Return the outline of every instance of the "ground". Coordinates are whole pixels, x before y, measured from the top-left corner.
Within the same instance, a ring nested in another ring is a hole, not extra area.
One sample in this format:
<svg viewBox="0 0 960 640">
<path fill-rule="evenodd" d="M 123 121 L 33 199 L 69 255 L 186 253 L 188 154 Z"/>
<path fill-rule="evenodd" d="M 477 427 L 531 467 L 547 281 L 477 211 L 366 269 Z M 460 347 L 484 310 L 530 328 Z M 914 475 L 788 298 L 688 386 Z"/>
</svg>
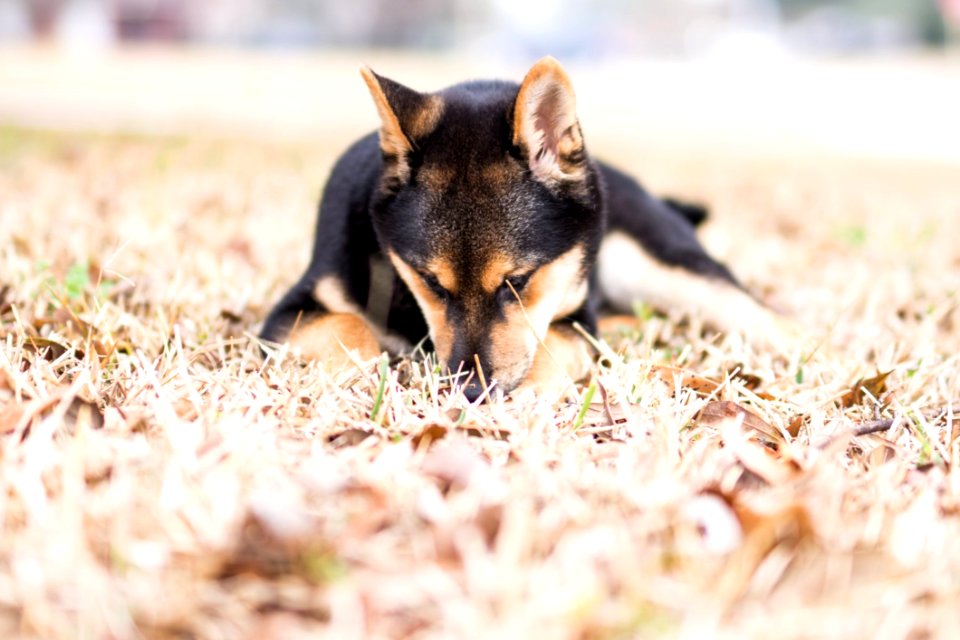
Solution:
<svg viewBox="0 0 960 640">
<path fill-rule="evenodd" d="M 342 145 L 236 136 L 55 133 L 11 127 L 0 129 L 0 537 L 0 635 L 7 637 L 473 637 L 958 637 L 960 585 L 960 430 L 952 413 L 960 397 L 958 293 L 960 277 L 960 189 L 954 164 L 936 159 L 870 159 L 815 152 L 734 153 L 607 146 L 605 153 L 644 178 L 655 191 L 701 200 L 714 211 L 702 238 L 758 296 L 802 327 L 818 348 L 776 354 L 748 335 L 717 335 L 696 318 L 679 318 L 638 305 L 636 319 L 607 326 L 595 375 L 566 402 L 496 399 L 476 407 L 445 391 L 431 361 L 418 358 L 373 361 L 333 378 L 279 350 L 262 357 L 254 336 L 270 306 L 306 265 L 318 189 Z"/>
</svg>

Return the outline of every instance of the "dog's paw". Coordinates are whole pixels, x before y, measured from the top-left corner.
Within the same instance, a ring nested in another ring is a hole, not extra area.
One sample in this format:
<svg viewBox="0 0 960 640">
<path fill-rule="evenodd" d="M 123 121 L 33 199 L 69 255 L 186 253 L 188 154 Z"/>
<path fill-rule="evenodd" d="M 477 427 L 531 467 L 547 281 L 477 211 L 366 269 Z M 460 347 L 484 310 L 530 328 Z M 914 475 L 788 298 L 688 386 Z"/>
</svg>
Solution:
<svg viewBox="0 0 960 640">
<path fill-rule="evenodd" d="M 351 314 L 329 314 L 309 321 L 291 331 L 287 339 L 293 354 L 303 359 L 318 362 L 326 372 L 334 374 L 373 360 L 381 354 L 381 347 L 375 333 L 361 316 Z"/>
<path fill-rule="evenodd" d="M 553 400 L 577 397 L 576 383 L 584 379 L 589 375 L 594 363 L 592 347 L 570 326 L 550 327 L 535 357 L 534 362 L 523 381 L 511 394 L 520 397 L 532 395 Z"/>
</svg>

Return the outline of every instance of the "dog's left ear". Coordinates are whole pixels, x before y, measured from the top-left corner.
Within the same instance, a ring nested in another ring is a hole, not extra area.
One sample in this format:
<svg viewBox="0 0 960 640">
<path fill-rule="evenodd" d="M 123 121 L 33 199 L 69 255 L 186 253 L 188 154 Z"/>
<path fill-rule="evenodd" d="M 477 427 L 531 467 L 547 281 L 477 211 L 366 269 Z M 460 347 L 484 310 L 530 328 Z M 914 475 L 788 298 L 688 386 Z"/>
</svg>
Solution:
<svg viewBox="0 0 960 640">
<path fill-rule="evenodd" d="M 586 161 L 583 140 L 576 114 L 575 95 L 569 77 L 558 61 L 548 56 L 540 60 L 530 69 L 521 85 L 514 105 L 513 122 L 513 143 L 525 151 L 530 170 L 537 179 L 548 184 L 583 179 Z"/>
</svg>

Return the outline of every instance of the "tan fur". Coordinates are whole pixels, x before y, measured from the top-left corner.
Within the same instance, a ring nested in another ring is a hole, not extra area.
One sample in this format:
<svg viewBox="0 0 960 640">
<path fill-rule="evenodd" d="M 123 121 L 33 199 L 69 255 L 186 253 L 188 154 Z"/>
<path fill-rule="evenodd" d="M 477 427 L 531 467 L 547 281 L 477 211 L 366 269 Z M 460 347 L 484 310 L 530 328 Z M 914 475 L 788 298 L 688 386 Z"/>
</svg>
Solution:
<svg viewBox="0 0 960 640">
<path fill-rule="evenodd" d="M 304 358 L 320 362 L 324 368 L 333 373 L 354 365 L 349 352 L 353 352 L 353 356 L 361 361 L 366 361 L 377 357 L 381 353 L 379 342 L 374 332 L 361 316 L 348 313 L 335 313 L 324 315 L 295 326 L 287 337 L 287 341 Z"/>
<path fill-rule="evenodd" d="M 591 347 L 573 328 L 566 326 L 551 326 L 537 351 L 533 364 L 528 371 L 522 383 L 516 390 L 518 394 L 530 390 L 540 394 L 547 392 L 560 393 L 574 383 L 582 380 L 588 376 L 593 363 L 593 355 Z"/>
<path fill-rule="evenodd" d="M 515 183 L 518 169 L 515 161 L 508 161 L 494 162 L 485 166 L 480 170 L 481 180 L 484 187 L 505 192 L 512 188 Z"/>
<path fill-rule="evenodd" d="M 571 313 L 581 306 L 588 293 L 588 284 L 582 273 L 584 250 L 582 246 L 577 245 L 551 262 L 543 266 L 532 276 L 523 296 L 524 306 L 538 336 L 543 337 L 550 323 Z"/>
<path fill-rule="evenodd" d="M 491 370 L 484 372 L 487 378 L 498 380 L 501 386 L 509 388 L 520 382 L 536 355 L 539 342 L 546 338 L 551 322 L 576 310 L 583 302 L 587 293 L 587 283 L 582 274 L 583 247 L 578 246 L 538 269 L 521 295 L 522 305 L 510 305 L 506 310 L 504 320 L 491 326 L 489 330 Z M 389 258 L 400 276 L 411 290 L 425 316 L 438 358 L 442 362 L 447 362 L 452 352 L 455 330 L 448 322 L 445 305 L 434 294 L 412 267 L 390 251 Z M 490 273 L 500 273 L 506 265 L 502 260 L 487 268 Z M 498 274 L 497 287 L 504 277 Z M 430 266 L 435 267 L 441 263 L 434 261 Z"/>
<path fill-rule="evenodd" d="M 380 140 L 381 149 L 388 154 L 398 156 L 403 156 L 412 149 L 410 142 L 405 134 L 397 117 L 386 97 L 376 76 L 369 67 L 362 67 L 360 71 L 373 99 L 381 121 Z"/>
<path fill-rule="evenodd" d="M 409 348 L 409 343 L 402 337 L 380 328 L 369 317 L 361 307 L 352 301 L 346 293 L 342 282 L 336 276 L 326 276 L 317 280 L 313 289 L 314 298 L 323 305 L 332 314 L 348 314 L 357 316 L 364 320 L 367 327 L 374 334 L 380 345 L 392 352 L 399 353 Z M 379 311 L 385 318 L 388 313 L 389 309 Z M 390 295 L 384 291 L 381 291 L 379 295 Z M 371 296 L 377 293 L 371 290 Z"/>
<path fill-rule="evenodd" d="M 522 305 L 512 305 L 507 309 L 505 320 L 493 327 L 490 333 L 491 346 L 490 357 L 494 371 L 486 374 L 499 380 L 502 385 L 509 387 L 519 383 L 526 373 L 535 357 L 540 342 L 546 339 L 552 322 L 565 316 L 577 309 L 583 302 L 587 293 L 587 282 L 581 275 L 583 255 L 583 248 L 579 245 L 536 271 L 521 296 Z"/>
<path fill-rule="evenodd" d="M 387 252 L 391 262 L 416 299 L 428 325 L 429 331 L 439 360 L 444 363 L 449 359 L 453 342 L 453 329 L 447 321 L 445 306 L 422 280 L 413 268 L 391 251 Z"/>
<path fill-rule="evenodd" d="M 445 289 L 452 294 L 457 294 L 459 291 L 459 285 L 453 265 L 450 261 L 442 257 L 432 259 L 427 265 L 427 268 L 440 284 Z"/>
<path fill-rule="evenodd" d="M 413 138 L 421 138 L 431 133 L 435 129 L 439 122 L 444 110 L 444 104 L 442 98 L 433 94 L 424 94 L 424 105 L 410 120 L 404 124 L 407 134 Z"/>
<path fill-rule="evenodd" d="M 517 264 L 510 256 L 501 253 L 497 253 L 488 260 L 481 273 L 480 280 L 482 289 L 489 294 L 494 294 L 508 276 L 512 275 L 517 268 Z"/>
<path fill-rule="evenodd" d="M 417 180 L 425 185 L 432 193 L 439 194 L 445 192 L 456 175 L 455 171 L 452 167 L 433 165 L 423 165 L 418 172 Z"/>
</svg>

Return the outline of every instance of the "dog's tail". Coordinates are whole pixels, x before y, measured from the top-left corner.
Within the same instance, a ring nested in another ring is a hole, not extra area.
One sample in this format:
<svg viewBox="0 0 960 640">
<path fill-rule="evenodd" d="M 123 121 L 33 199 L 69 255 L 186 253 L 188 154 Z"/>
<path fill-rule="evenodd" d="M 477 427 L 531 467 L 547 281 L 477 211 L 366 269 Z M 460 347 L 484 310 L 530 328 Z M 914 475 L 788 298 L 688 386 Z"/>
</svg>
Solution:
<svg viewBox="0 0 960 640">
<path fill-rule="evenodd" d="M 671 198 L 664 198 L 663 200 L 672 210 L 685 219 L 694 227 L 701 225 L 708 218 L 708 209 L 701 205 L 681 201 Z"/>
</svg>

